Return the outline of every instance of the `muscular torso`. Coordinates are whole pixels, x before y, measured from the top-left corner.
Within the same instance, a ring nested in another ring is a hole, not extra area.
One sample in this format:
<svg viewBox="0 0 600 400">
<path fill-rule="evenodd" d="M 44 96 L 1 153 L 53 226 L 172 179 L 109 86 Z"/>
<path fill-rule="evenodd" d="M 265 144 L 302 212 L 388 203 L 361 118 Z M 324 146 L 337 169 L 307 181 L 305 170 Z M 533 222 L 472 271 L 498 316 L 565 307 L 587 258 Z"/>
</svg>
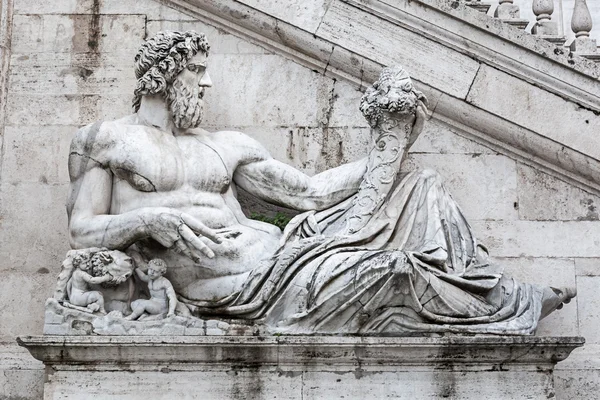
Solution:
<svg viewBox="0 0 600 400">
<path fill-rule="evenodd" d="M 260 262 L 269 258 L 274 254 L 281 234 L 278 228 L 268 224 L 247 219 L 241 211 L 232 187 L 233 172 L 244 157 L 253 157 L 219 138 L 219 133 L 198 132 L 177 136 L 170 135 L 155 128 L 129 123 L 126 119 L 112 123 L 114 143 L 107 149 L 104 158 L 109 161 L 107 166 L 113 176 L 110 214 L 119 214 L 145 207 L 167 207 L 187 213 L 216 231 L 223 243 L 217 244 L 205 238 L 200 238 L 216 253 L 214 258 L 203 257 L 198 263 L 149 239 L 142 240 L 136 244 L 137 250 L 147 259 L 158 257 L 166 261 L 169 268 L 166 275 L 178 293 L 191 299 L 202 300 L 214 299 L 231 293 Z"/>
</svg>

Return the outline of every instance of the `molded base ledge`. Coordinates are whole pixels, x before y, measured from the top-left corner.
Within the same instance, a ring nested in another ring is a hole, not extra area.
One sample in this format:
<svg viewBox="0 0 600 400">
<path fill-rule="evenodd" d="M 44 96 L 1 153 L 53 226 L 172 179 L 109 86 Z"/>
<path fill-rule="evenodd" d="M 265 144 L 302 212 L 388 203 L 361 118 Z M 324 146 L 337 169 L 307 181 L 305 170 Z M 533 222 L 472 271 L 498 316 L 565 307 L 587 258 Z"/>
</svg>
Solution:
<svg viewBox="0 0 600 400">
<path fill-rule="evenodd" d="M 555 398 L 553 372 L 555 364 L 568 356 L 572 350 L 583 345 L 583 337 L 462 336 L 386 338 L 378 337 L 234 337 L 230 336 L 174 337 L 39 336 L 18 338 L 18 342 L 46 365 L 44 399 L 175 399 L 382 399 L 449 398 L 472 399 L 546 399 Z"/>
</svg>

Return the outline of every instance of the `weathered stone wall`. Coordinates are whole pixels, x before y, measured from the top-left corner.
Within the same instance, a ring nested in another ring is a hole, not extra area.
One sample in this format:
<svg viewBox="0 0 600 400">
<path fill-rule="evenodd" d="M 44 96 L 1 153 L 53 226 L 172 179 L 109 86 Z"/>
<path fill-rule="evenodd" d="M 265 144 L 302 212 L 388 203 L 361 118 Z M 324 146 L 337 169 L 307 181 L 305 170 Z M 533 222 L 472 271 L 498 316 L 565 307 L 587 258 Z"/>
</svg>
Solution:
<svg viewBox="0 0 600 400">
<path fill-rule="evenodd" d="M 206 33 L 212 45 L 209 68 L 214 87 L 207 94 L 206 125 L 209 130 L 225 128 L 242 130 L 261 141 L 275 157 L 311 174 L 366 155 L 369 129 L 357 110 L 362 88 L 318 73 L 151 0 L 59 0 L 52 2 L 15 0 L 10 48 L 1 50 L 9 57 L 4 118 L 0 126 L 2 148 L 0 176 L 0 365 L 0 399 L 39 399 L 43 382 L 42 367 L 14 345 L 16 335 L 41 334 L 44 300 L 49 297 L 68 244 L 66 215 L 64 205 L 68 187 L 67 158 L 70 139 L 79 126 L 101 119 L 112 119 L 129 113 L 134 80 L 132 68 L 133 54 L 144 38 L 162 29 L 195 29 Z M 406 167 L 427 166 L 439 171 L 482 240 L 512 274 L 521 279 L 560 286 L 577 284 L 579 294 L 575 301 L 540 323 L 539 335 L 583 335 L 589 343 L 558 368 L 558 398 L 595 398 L 600 388 L 600 244 L 599 197 L 470 140 L 440 120 L 432 119 L 415 145 Z M 555 110 L 565 114 L 565 121 L 575 117 L 575 106 Z M 498 97 L 499 106 L 514 99 Z M 504 90 L 518 90 L 505 81 Z M 469 94 L 475 100 L 478 93 Z"/>
</svg>

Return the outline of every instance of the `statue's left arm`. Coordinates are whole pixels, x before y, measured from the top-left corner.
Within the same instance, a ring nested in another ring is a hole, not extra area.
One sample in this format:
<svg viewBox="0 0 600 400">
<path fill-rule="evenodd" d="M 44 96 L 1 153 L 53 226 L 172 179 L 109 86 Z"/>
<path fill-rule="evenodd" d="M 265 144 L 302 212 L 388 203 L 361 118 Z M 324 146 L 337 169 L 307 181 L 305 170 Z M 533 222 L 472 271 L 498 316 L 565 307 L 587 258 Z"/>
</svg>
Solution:
<svg viewBox="0 0 600 400">
<path fill-rule="evenodd" d="M 367 167 L 367 158 L 328 170 L 311 177 L 293 167 L 272 158 L 266 150 L 259 143 L 240 133 L 236 140 L 245 153 L 241 164 L 237 166 L 233 177 L 236 184 L 245 190 L 258 197 L 272 203 L 299 210 L 322 210 L 334 205 L 356 193 Z"/>
</svg>

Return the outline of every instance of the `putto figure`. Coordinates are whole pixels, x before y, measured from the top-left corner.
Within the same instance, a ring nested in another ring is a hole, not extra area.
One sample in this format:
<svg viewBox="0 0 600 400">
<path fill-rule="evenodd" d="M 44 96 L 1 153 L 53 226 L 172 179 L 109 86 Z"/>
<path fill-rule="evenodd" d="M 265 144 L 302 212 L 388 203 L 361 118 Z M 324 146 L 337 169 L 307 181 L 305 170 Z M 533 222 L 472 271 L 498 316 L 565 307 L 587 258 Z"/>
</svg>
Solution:
<svg viewBox="0 0 600 400">
<path fill-rule="evenodd" d="M 97 312 L 106 315 L 105 298 L 102 292 L 94 289 L 93 285 L 103 285 L 107 287 L 116 287 L 128 279 L 133 268 L 131 258 L 119 251 L 113 251 L 103 248 L 90 248 L 90 249 L 70 251 L 62 266 L 54 296 L 55 300 L 68 300 L 63 304 L 67 307 L 92 313 Z"/>
<path fill-rule="evenodd" d="M 126 319 L 131 320 L 135 320 L 144 315 L 153 315 L 161 317 L 170 317 L 175 315 L 175 309 L 177 305 L 177 300 L 175 292 L 170 282 L 162 276 L 167 272 L 167 265 L 162 259 L 153 259 L 148 264 L 147 274 L 137 267 L 135 271 L 140 280 L 147 283 L 150 294 L 150 300 L 141 299 L 135 300 L 132 304 L 132 313 Z"/>
<path fill-rule="evenodd" d="M 372 127 L 374 146 L 367 158 L 334 168 L 311 177 L 272 158 L 261 144 L 242 133 L 233 131 L 209 132 L 200 128 L 204 91 L 212 85 L 207 69 L 208 45 L 205 36 L 192 32 L 161 32 L 147 41 L 135 57 L 136 84 L 133 114 L 115 121 L 99 122 L 82 128 L 73 139 L 69 161 L 71 188 L 68 205 L 70 235 L 72 248 L 101 246 L 125 251 L 144 260 L 163 259 L 169 267 L 165 275 L 187 310 L 200 317 L 208 315 L 259 321 L 271 332 L 312 333 L 404 334 L 418 332 L 449 332 L 533 334 L 538 320 L 574 296 L 574 290 L 545 288 L 517 282 L 503 275 L 501 267 L 489 263 L 458 206 L 447 192 L 436 172 L 427 171 L 404 174 L 399 170 L 404 157 L 421 130 L 426 117 L 426 99 L 414 89 L 408 75 L 400 68 L 387 69 L 364 97 L 361 108 Z M 236 186 L 264 200 L 304 212 L 292 220 L 283 234 L 274 226 L 246 218 L 236 198 Z"/>
</svg>

